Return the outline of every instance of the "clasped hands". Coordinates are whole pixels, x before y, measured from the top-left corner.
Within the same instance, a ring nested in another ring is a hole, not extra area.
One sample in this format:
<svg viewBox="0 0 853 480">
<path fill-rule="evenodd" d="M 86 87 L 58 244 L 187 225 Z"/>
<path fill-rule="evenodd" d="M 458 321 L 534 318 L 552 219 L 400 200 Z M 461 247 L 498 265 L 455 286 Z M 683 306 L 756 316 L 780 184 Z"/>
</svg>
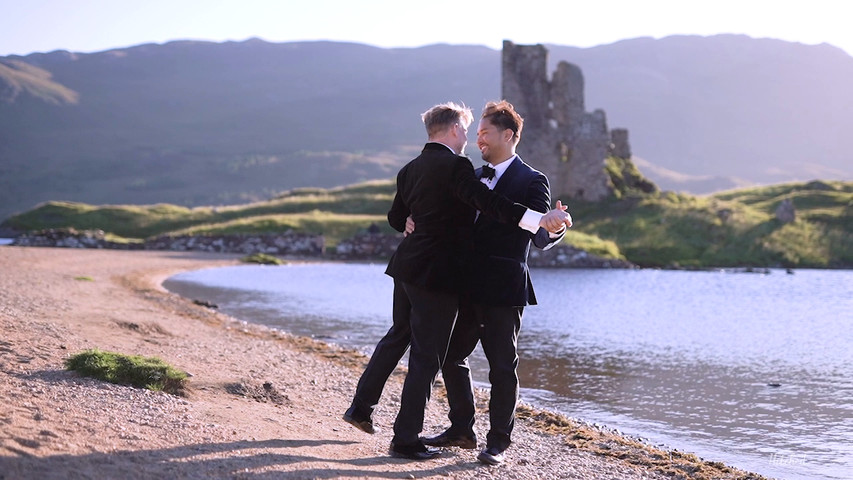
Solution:
<svg viewBox="0 0 853 480">
<path fill-rule="evenodd" d="M 572 225 L 572 217 L 567 211 L 567 205 L 562 205 L 561 201 L 557 200 L 555 208 L 546 213 L 540 220 L 539 225 L 547 230 L 551 233 L 557 233 L 561 232 L 566 228 L 570 228 Z"/>
</svg>

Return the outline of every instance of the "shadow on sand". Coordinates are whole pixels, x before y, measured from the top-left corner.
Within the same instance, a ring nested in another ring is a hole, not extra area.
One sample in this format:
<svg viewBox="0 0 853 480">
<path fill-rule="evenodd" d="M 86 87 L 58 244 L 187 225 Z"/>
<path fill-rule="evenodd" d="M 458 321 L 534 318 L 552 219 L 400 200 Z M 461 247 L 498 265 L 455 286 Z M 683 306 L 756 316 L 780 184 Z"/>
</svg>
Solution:
<svg viewBox="0 0 853 480">
<path fill-rule="evenodd" d="M 305 455 L 311 448 L 353 444 L 357 442 L 333 440 L 267 440 L 201 444 L 160 449 L 36 457 L 23 450 L 10 449 L 15 456 L 0 456 L 0 480 L 27 479 L 132 479 L 154 478 L 191 479 L 202 478 L 283 479 L 376 478 L 401 478 L 408 473 L 419 479 L 444 474 L 459 467 L 394 459 L 388 456 L 369 457 L 354 459 L 334 459 L 322 456 Z M 389 470 L 387 465 L 405 463 L 409 466 L 404 473 L 397 469 Z M 293 465 L 305 463 L 304 469 Z"/>
</svg>

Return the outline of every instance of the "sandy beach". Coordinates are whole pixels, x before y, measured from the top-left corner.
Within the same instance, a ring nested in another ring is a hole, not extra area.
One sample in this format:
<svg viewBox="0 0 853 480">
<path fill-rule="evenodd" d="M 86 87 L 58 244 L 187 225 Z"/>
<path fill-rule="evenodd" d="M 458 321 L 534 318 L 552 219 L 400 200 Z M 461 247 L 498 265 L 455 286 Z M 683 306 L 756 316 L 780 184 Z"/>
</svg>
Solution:
<svg viewBox="0 0 853 480">
<path fill-rule="evenodd" d="M 367 358 L 360 353 L 240 321 L 163 290 L 161 282 L 180 271 L 236 264 L 239 256 L 196 253 L 35 248 L 1 246 L 0 251 L 0 480 L 25 479 L 181 478 L 314 479 L 358 478 L 617 479 L 759 479 L 763 477 L 677 452 L 664 452 L 604 430 L 522 405 L 506 464 L 494 468 L 476 461 L 477 450 L 446 449 L 438 460 L 419 462 L 390 458 L 388 452 L 404 371 L 400 370 L 390 379 L 375 419 L 382 431 L 372 436 L 359 431 L 341 420 Z M 188 395 L 181 397 L 84 378 L 63 368 L 68 356 L 93 348 L 135 355 L 156 356 L 191 374 Z M 437 434 L 447 422 L 443 388 L 438 382 L 426 416 L 425 434 Z M 486 392 L 480 392 L 476 432 L 484 440 L 487 427 Z"/>
</svg>

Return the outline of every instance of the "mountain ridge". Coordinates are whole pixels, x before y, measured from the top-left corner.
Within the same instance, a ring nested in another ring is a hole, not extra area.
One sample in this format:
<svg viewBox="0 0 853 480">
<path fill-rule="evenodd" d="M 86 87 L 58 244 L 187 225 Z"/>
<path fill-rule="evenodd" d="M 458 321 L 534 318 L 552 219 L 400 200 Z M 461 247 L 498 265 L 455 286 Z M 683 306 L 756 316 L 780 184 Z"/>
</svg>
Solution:
<svg viewBox="0 0 853 480">
<path fill-rule="evenodd" d="M 0 218 L 47 200 L 68 200 L 95 203 L 174 203 L 186 205 L 224 204 L 269 198 L 279 191 L 304 186 L 329 187 L 378 178 L 389 178 L 418 151 L 425 138 L 418 114 L 433 104 L 449 100 L 463 101 L 476 110 L 500 93 L 500 52 L 484 46 L 436 44 L 424 47 L 391 49 L 332 41 L 275 43 L 251 39 L 241 42 L 173 41 L 84 54 L 61 51 L 0 58 L 1 65 L 19 61 L 50 75 L 50 81 L 78 94 L 77 103 L 53 104 L 22 89 L 11 102 L 0 100 Z M 628 128 L 633 152 L 658 168 L 706 180 L 703 193 L 749 184 L 853 177 L 844 139 L 853 128 L 853 95 L 845 85 L 853 84 L 853 57 L 829 45 L 809 46 L 776 40 L 723 35 L 632 39 L 590 48 L 549 45 L 552 66 L 562 59 L 580 65 L 585 77 L 587 110 L 605 109 L 610 127 Z M 668 190 L 691 184 L 648 175 Z M 0 93 L 10 83 L 0 75 Z M 753 69 L 758 54 L 764 63 Z"/>
</svg>

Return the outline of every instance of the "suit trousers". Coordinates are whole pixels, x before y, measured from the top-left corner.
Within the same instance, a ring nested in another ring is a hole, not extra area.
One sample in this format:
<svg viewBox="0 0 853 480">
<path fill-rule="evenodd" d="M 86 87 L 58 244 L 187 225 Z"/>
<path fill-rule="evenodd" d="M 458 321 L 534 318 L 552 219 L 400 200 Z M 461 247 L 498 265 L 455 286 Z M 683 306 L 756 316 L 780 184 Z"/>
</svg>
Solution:
<svg viewBox="0 0 853 480">
<path fill-rule="evenodd" d="M 409 347 L 411 334 L 410 318 L 411 314 L 411 304 L 405 290 L 400 282 L 394 280 L 392 316 L 392 325 L 376 346 L 367 365 L 358 382 L 352 405 L 360 414 L 370 418 L 375 408 L 378 403 L 387 380 L 397 366 Z"/>
<path fill-rule="evenodd" d="M 502 451 L 509 447 L 514 426 L 519 387 L 517 372 L 518 361 L 517 344 L 524 307 L 494 306 L 467 302 L 463 302 L 457 322 L 453 332 L 446 362 L 442 370 L 450 408 L 449 418 L 451 422 L 450 432 L 456 435 L 469 435 L 473 433 L 475 410 L 472 379 L 467 358 L 474 350 L 479 339 L 489 364 L 489 379 L 491 386 L 489 405 L 490 428 L 487 437 L 487 448 L 496 447 Z"/>
<path fill-rule="evenodd" d="M 411 329 L 411 348 L 409 358 L 409 370 L 405 379 L 401 396 L 401 406 L 394 424 L 394 435 L 392 443 L 397 446 L 417 444 L 423 426 L 425 409 L 430 397 L 435 378 L 445 360 L 452 330 L 458 313 L 459 301 L 458 294 L 433 291 L 407 283 L 402 283 L 412 306 L 410 321 Z"/>
</svg>

